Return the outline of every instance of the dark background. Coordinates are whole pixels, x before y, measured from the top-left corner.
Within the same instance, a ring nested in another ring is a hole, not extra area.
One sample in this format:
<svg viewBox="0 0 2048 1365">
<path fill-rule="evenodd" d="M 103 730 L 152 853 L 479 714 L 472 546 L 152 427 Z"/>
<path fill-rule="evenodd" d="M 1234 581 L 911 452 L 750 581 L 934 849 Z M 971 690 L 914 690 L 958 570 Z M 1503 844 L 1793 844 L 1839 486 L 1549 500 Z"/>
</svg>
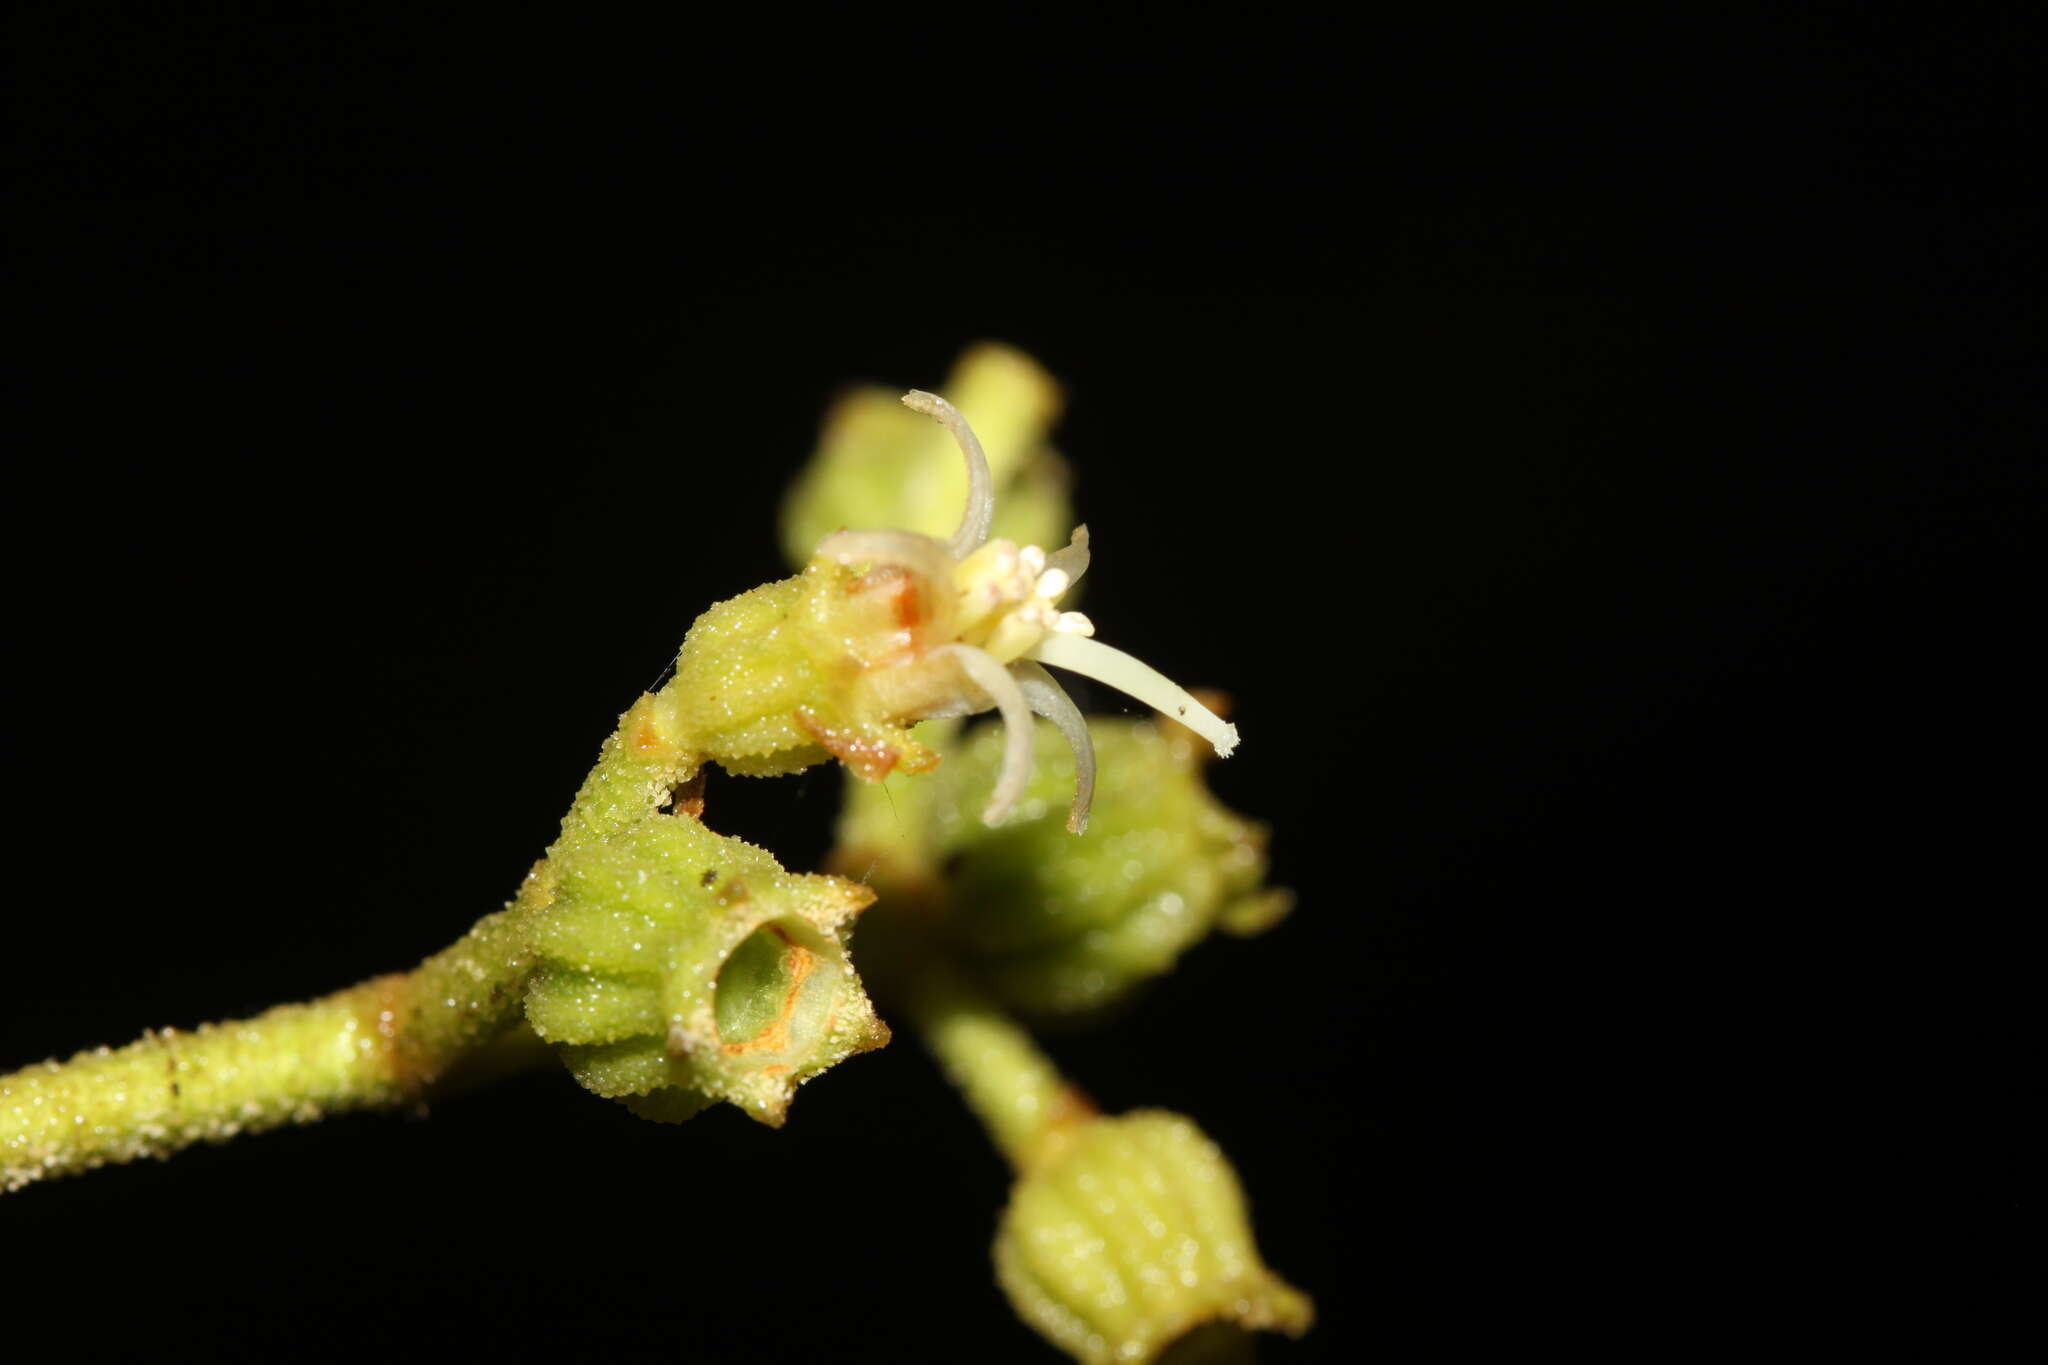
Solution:
<svg viewBox="0 0 2048 1365">
<path fill-rule="evenodd" d="M 1884 1246 L 1916 1214 L 2020 1221 L 2006 1045 L 2020 1019 L 2006 926 L 2038 902 L 2037 686 L 2018 665 L 2039 624 L 2041 186 L 2035 34 L 1866 16 L 1742 31 L 1380 21 L 1357 33 L 1129 12 L 1114 28 L 989 15 L 825 36 L 825 62 L 790 60 L 817 33 L 518 28 L 234 8 L 144 19 L 45 5 L 14 21 L 9 293 L 18 398 L 10 524 L 15 875 L 0 1031 L 8 1064 L 305 997 L 417 961 L 510 894 L 612 723 L 708 603 L 777 575 L 776 501 L 842 382 L 935 386 L 962 344 L 989 336 L 1030 349 L 1068 386 L 1064 449 L 1098 550 L 1087 606 L 1105 636 L 1183 680 L 1233 693 L 1246 747 L 1213 775 L 1226 801 L 1274 824 L 1276 880 L 1300 892 L 1298 913 L 1264 940 L 1207 944 L 1115 1029 L 1052 1046 L 1104 1105 L 1190 1112 L 1237 1160 L 1269 1263 L 1318 1296 L 1321 1324 L 1270 1359 L 1433 1358 L 1500 1341 L 1665 1354 L 1790 1311 L 1882 1328 L 1926 1305 L 1846 1272 L 1842 1246 Z M 17 1318 L 76 1294 L 78 1348 L 247 1357 L 453 1347 L 488 1357 L 1046 1359 L 994 1289 L 985 1254 L 1007 1178 L 910 1036 L 809 1086 L 779 1134 L 725 1111 L 664 1129 L 543 1075 L 409 1119 L 364 1115 L 29 1190 L 0 1207 Z M 825 770 L 767 785 L 714 778 L 712 821 L 804 864 L 821 850 L 839 777 Z M 1945 1166 L 1901 1136 L 1931 1117 L 1975 1157 Z"/>
</svg>

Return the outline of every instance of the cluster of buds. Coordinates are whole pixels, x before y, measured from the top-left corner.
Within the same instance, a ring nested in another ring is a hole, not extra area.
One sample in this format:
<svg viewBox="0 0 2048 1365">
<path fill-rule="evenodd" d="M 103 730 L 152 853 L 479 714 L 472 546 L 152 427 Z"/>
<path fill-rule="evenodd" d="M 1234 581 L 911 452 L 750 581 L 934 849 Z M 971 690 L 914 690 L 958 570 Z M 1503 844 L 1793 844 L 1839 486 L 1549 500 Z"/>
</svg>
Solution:
<svg viewBox="0 0 2048 1365">
<path fill-rule="evenodd" d="M 1287 893 L 1264 888 L 1266 830 L 1216 803 L 1200 779 L 1204 757 L 1230 755 L 1239 736 L 1215 709 L 1138 660 L 1097 640 L 1094 623 L 1064 603 L 1091 564 L 1089 529 L 1076 526 L 1057 549 L 995 533 L 998 482 L 975 431 L 946 399 L 914 389 L 899 401 L 949 435 L 963 458 L 965 510 L 948 536 L 905 527 L 917 517 L 829 465 L 806 476 L 792 514 L 815 523 L 833 512 L 835 490 L 878 512 L 891 529 L 827 529 L 794 575 L 713 606 L 692 625 L 668 683 L 629 712 L 572 812 L 526 909 L 527 937 L 539 963 L 526 992 L 526 1017 L 584 1085 L 649 1117 L 677 1122 L 720 1100 L 779 1125 L 797 1084 L 888 1038 L 847 955 L 852 921 L 877 895 L 934 913 L 891 916 L 879 948 L 913 919 L 921 944 L 895 965 L 935 952 L 967 972 L 949 1003 L 912 984 L 905 999 L 1020 1171 L 995 1247 L 998 1278 L 1024 1320 L 1082 1360 L 1150 1359 L 1204 1325 L 1303 1331 L 1310 1303 L 1262 1265 L 1231 1166 L 1186 1118 L 1147 1111 L 1114 1118 L 1053 1102 L 1066 1089 L 1001 1006 L 1039 1018 L 1080 1016 L 1120 1000 L 1216 927 L 1257 933 L 1288 909 Z M 707 762 L 744 775 L 776 775 L 834 759 L 854 776 L 834 865 L 864 879 L 788 874 L 764 851 L 705 829 L 699 775 Z M 1164 719 L 1088 722 L 1050 670 L 1087 675 L 1152 706 Z M 1042 480 L 1026 520 L 1038 533 L 1065 515 L 1062 479 Z M 1000 723 L 963 735 L 948 721 L 989 711 Z M 1059 1120 L 1019 1139 L 1024 1112 Z M 882 412 L 864 395 L 856 417 L 875 430 Z M 896 491 L 908 500 L 929 481 L 905 477 Z"/>
<path fill-rule="evenodd" d="M 654 1120 L 681 1121 L 720 1101 L 780 1126 L 799 1084 L 890 1039 L 848 954 L 854 919 L 880 897 L 890 904 L 872 940 L 921 1033 L 1017 1172 L 994 1250 L 998 1278 L 1024 1321 L 1083 1361 L 1152 1360 L 1210 1327 L 1306 1330 L 1310 1301 L 1263 1266 L 1231 1165 L 1188 1119 L 1154 1111 L 1107 1118 L 1058 1073 L 1012 1014 L 1072 1018 L 1118 1001 L 1215 928 L 1256 933 L 1286 913 L 1287 893 L 1263 888 L 1266 830 L 1219 805 L 1200 780 L 1205 751 L 1228 757 L 1239 737 L 1217 711 L 1138 660 L 1097 640 L 1092 621 L 1063 604 L 1090 566 L 1088 528 L 1066 528 L 1064 466 L 1037 441 L 1058 400 L 1050 380 L 1019 354 L 986 346 L 968 356 L 966 389 L 984 385 L 1011 447 L 997 468 L 1024 494 L 999 523 L 997 473 L 967 421 L 943 398 L 915 389 L 899 400 L 958 445 L 966 509 L 949 536 L 934 533 L 931 464 L 902 430 L 867 444 L 903 412 L 863 392 L 842 403 L 821 460 L 792 496 L 786 533 L 807 550 L 800 573 L 711 607 L 690 628 L 667 684 L 628 710 L 514 903 L 417 968 L 230 1026 L 148 1035 L 140 1042 L 0 1078 L 0 1188 L 354 1106 L 403 1104 L 499 1044 L 523 1062 L 533 1040 L 515 1027 L 514 1006 L 584 1086 Z M 773 776 L 834 759 L 856 777 L 833 863 L 862 879 L 788 872 L 768 852 L 705 827 L 704 767 Z M 1087 722 L 1048 668 L 1089 676 L 1158 710 L 1164 720 Z M 1001 723 L 963 736 L 953 719 L 989 712 Z M 892 529 L 842 529 L 862 509 Z"/>
</svg>

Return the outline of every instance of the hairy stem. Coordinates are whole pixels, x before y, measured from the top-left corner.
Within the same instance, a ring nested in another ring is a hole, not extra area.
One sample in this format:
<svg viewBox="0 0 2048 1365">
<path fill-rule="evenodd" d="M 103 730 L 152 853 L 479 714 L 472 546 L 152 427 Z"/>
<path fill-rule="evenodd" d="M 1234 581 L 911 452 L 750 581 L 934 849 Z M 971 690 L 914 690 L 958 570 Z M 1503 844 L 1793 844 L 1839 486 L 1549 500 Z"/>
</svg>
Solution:
<svg viewBox="0 0 2048 1365">
<path fill-rule="evenodd" d="M 678 786 L 699 772 L 701 757 L 686 738 L 672 683 L 657 694 L 645 694 L 621 717 L 619 725 L 603 744 L 598 760 L 577 792 L 551 853 L 558 854 L 579 843 L 605 839 L 647 817 Z"/>
<path fill-rule="evenodd" d="M 281 1006 L 248 1020 L 150 1032 L 125 1048 L 84 1051 L 66 1062 L 50 1061 L 0 1077 L 0 1189 L 13 1190 L 39 1179 L 145 1157 L 165 1157 L 199 1141 L 218 1141 L 351 1109 L 398 1106 L 418 1100 L 456 1068 L 490 1070 L 495 1049 L 508 1065 L 535 1054 L 513 1031 L 531 958 L 515 925 L 516 909 L 485 916 L 460 940 L 409 972 L 383 976 L 308 1003 Z"/>
<path fill-rule="evenodd" d="M 121 1049 L 100 1048 L 0 1076 L 0 1191 L 17 1189 L 36 1180 L 145 1157 L 165 1158 L 199 1141 L 217 1141 L 355 1109 L 399 1106 L 531 1065 L 549 1054 L 519 1018 L 525 983 L 535 963 L 521 926 L 554 895 L 554 870 L 545 859 L 529 873 L 513 906 L 479 921 L 466 936 L 410 972 L 386 975 L 311 1002 L 280 1006 L 248 1020 L 155 1031 Z M 696 769 L 696 757 L 681 743 L 672 701 L 645 695 L 623 717 L 573 804 L 554 851 L 608 837 L 648 814 Z"/>
<path fill-rule="evenodd" d="M 951 968 L 929 960 L 921 964 L 904 999 L 922 1038 L 1014 1169 L 1028 1172 L 1061 1149 L 1073 1130 L 1096 1113 L 1093 1103 L 1076 1087 L 1063 1078 L 1025 1030 Z"/>
</svg>

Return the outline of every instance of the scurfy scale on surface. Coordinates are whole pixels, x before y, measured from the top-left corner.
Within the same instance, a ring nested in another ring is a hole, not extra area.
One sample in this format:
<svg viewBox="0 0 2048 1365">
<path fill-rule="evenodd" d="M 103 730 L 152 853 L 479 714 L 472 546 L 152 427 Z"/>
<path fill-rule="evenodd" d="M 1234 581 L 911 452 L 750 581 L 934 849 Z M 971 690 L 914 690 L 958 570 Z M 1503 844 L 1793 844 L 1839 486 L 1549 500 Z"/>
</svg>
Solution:
<svg viewBox="0 0 2048 1365">
<path fill-rule="evenodd" d="M 689 629 L 667 682 L 629 707 L 573 800 L 556 839 L 507 905 L 417 968 L 233 1023 L 159 1032 L 0 1076 L 0 1173 L 7 1188 L 355 1109 L 401 1107 L 491 1075 L 557 1060 L 586 1088 L 647 1118 L 679 1124 L 719 1101 L 779 1127 L 799 1086 L 891 1038 L 851 954 L 853 927 L 886 1003 L 913 1024 L 1017 1173 L 994 1253 L 999 1281 L 1024 1321 L 1082 1361 L 1151 1359 L 1191 1332 L 1218 1324 L 1301 1333 L 1312 1318 L 1308 1299 L 1262 1266 L 1230 1165 L 1187 1118 L 1150 1111 L 1110 1118 L 1059 1073 L 1012 1017 L 1088 1019 L 1163 972 L 1214 927 L 1256 934 L 1287 912 L 1288 894 L 1263 887 L 1265 830 L 1221 807 L 1201 783 L 1201 750 L 1227 757 L 1239 737 L 1216 710 L 1135 658 L 1096 640 L 1090 619 L 1060 605 L 1091 565 L 1087 527 L 1044 550 L 1069 522 L 1059 459 L 1041 445 L 1058 393 L 1028 356 L 985 345 L 966 353 L 950 387 L 986 407 L 1005 447 L 992 462 L 961 410 L 931 392 L 844 399 L 785 514 L 785 527 L 829 525 L 794 575 L 712 606 Z M 705 767 L 768 777 L 835 760 L 853 777 L 829 868 L 860 877 L 787 871 L 773 854 L 706 825 Z M 947 538 L 927 531 L 934 453 L 900 423 L 931 421 L 964 456 L 965 510 Z M 1163 721 L 1088 720 L 1045 666 L 1101 681 L 1161 711 Z M 960 719 L 990 711 L 999 724 L 963 733 Z M 993 535 L 1008 517 L 1028 538 Z M 844 529 L 860 513 L 882 524 Z"/>
</svg>

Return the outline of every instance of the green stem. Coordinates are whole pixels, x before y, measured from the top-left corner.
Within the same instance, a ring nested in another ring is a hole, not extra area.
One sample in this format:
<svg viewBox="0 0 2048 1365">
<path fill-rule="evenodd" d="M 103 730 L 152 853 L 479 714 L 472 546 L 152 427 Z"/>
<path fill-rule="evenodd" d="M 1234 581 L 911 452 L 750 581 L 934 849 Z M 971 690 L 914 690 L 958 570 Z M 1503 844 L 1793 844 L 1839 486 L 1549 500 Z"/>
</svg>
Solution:
<svg viewBox="0 0 2048 1365">
<path fill-rule="evenodd" d="M 1091 1101 L 1061 1075 L 1023 1028 L 955 971 L 934 960 L 920 963 L 913 984 L 906 982 L 906 1005 L 926 1044 L 1014 1169 L 1027 1172 L 1060 1148 L 1073 1129 L 1097 1113 Z"/>
<path fill-rule="evenodd" d="M 579 789 L 562 824 L 560 837 L 550 851 L 553 856 L 582 843 L 601 841 L 646 818 L 674 789 L 697 773 L 703 759 L 688 740 L 672 683 L 657 694 L 645 694 L 621 717 L 618 727 L 604 742 L 597 761 Z"/>
<path fill-rule="evenodd" d="M 0 1189 L 12 1190 L 42 1178 L 145 1157 L 165 1157 L 199 1141 L 217 1141 L 351 1109 L 399 1106 L 416 1101 L 459 1064 L 488 1065 L 490 1048 L 518 1021 L 523 983 L 532 961 L 516 927 L 514 909 L 484 917 L 466 936 L 410 972 L 382 976 L 312 1002 L 282 1006 L 251 1019 L 179 1031 L 151 1031 L 123 1049 L 101 1048 L 0 1076 Z M 510 1034 L 507 1057 L 530 1056 Z"/>
<path fill-rule="evenodd" d="M 94 1050 L 0 1076 L 0 1190 L 13 1190 L 36 1180 L 144 1157 L 166 1157 L 199 1141 L 216 1141 L 353 1109 L 399 1106 L 534 1064 L 546 1051 L 519 1019 L 524 986 L 534 962 L 519 925 L 555 891 L 552 868 L 545 860 L 532 870 L 512 908 L 484 918 L 462 939 L 408 973 L 386 975 L 308 1003 L 281 1006 L 251 1019 L 178 1030 L 151 1031 L 125 1048 Z M 554 851 L 611 836 L 652 810 L 696 770 L 698 758 L 683 742 L 673 697 L 645 695 L 624 715 L 576 797 Z"/>
</svg>

